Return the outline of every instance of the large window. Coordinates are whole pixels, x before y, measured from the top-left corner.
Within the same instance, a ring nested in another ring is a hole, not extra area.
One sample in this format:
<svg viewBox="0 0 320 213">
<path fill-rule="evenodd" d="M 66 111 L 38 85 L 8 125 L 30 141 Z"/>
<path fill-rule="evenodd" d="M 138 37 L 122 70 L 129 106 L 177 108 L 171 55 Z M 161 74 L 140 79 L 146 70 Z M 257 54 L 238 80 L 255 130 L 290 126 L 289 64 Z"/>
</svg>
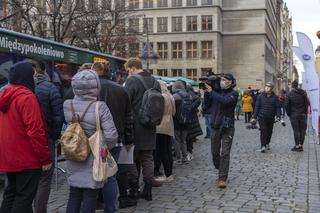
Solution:
<svg viewBox="0 0 320 213">
<path fill-rule="evenodd" d="M 188 69 L 186 70 L 187 74 L 187 78 L 197 81 L 198 80 L 197 77 L 197 69 Z"/>
<path fill-rule="evenodd" d="M 181 59 L 183 56 L 182 42 L 172 42 L 172 58 L 175 59 Z"/>
<path fill-rule="evenodd" d="M 201 18 L 202 22 L 202 31 L 205 31 L 212 30 L 212 16 L 210 15 L 206 16 L 202 16 Z"/>
<path fill-rule="evenodd" d="M 153 18 L 144 18 L 144 32 L 146 33 L 148 29 L 148 33 L 152 33 L 154 32 L 153 25 Z"/>
<path fill-rule="evenodd" d="M 182 32 L 182 17 L 172 17 L 172 32 Z"/>
<path fill-rule="evenodd" d="M 160 32 L 167 32 L 168 30 L 168 18 L 166 17 L 159 17 L 157 20 L 158 24 L 158 28 L 157 31 Z"/>
<path fill-rule="evenodd" d="M 197 58 L 197 53 L 198 51 L 197 46 L 197 42 L 193 41 L 191 42 L 187 42 L 187 58 L 192 59 Z"/>
<path fill-rule="evenodd" d="M 201 4 L 204 5 L 212 5 L 212 0 L 201 0 Z"/>
<path fill-rule="evenodd" d="M 158 0 L 158 7 L 168 7 L 168 1 L 166 0 Z"/>
<path fill-rule="evenodd" d="M 178 77 L 182 76 L 182 69 L 172 69 L 172 76 L 175 77 L 180 76 Z"/>
<path fill-rule="evenodd" d="M 172 7 L 178 7 L 182 6 L 182 0 L 172 0 Z"/>
<path fill-rule="evenodd" d="M 116 1 L 115 2 L 115 8 L 119 10 L 124 10 L 125 8 L 125 0 L 118 0 Z"/>
<path fill-rule="evenodd" d="M 130 19 L 129 22 L 129 32 L 131 33 L 135 33 L 139 32 L 139 18 L 132 18 L 134 19 Z"/>
<path fill-rule="evenodd" d="M 168 70 L 166 69 L 158 69 L 157 72 L 158 76 L 168 76 Z"/>
<path fill-rule="evenodd" d="M 143 0 L 143 7 L 146 8 L 153 8 L 153 0 Z"/>
<path fill-rule="evenodd" d="M 128 51 L 129 49 L 129 57 L 136 57 L 138 56 L 140 51 L 138 50 L 140 50 L 139 47 L 139 43 L 130 43 L 128 49 L 129 47 Z"/>
<path fill-rule="evenodd" d="M 168 43 L 166 42 L 159 42 L 158 44 L 157 42 L 158 48 L 158 54 L 159 54 L 161 59 L 167 59 L 168 57 Z"/>
<path fill-rule="evenodd" d="M 139 0 L 129 0 L 129 9 L 139 9 Z"/>
<path fill-rule="evenodd" d="M 212 58 L 212 41 L 202 41 L 201 44 L 202 49 L 201 53 L 202 51 L 201 56 L 203 58 Z"/>
<path fill-rule="evenodd" d="M 187 6 L 197 6 L 197 0 L 187 0 Z"/>
<path fill-rule="evenodd" d="M 187 31 L 197 31 L 197 16 L 187 16 Z"/>
</svg>

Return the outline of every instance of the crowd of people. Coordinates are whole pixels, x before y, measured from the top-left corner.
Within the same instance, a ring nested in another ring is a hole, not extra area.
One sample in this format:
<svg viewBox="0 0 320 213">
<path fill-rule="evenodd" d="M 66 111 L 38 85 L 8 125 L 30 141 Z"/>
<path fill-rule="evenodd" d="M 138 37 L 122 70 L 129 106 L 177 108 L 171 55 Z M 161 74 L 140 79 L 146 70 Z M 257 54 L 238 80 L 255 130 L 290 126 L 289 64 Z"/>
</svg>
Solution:
<svg viewBox="0 0 320 213">
<path fill-rule="evenodd" d="M 27 213 L 31 212 L 46 213 L 54 167 L 56 144 L 65 130 L 64 126 L 78 121 L 88 139 L 100 128 L 103 135 L 103 147 L 106 147 L 118 165 L 117 174 L 108 177 L 103 181 L 97 181 L 93 174 L 95 156 L 91 152 L 86 159 L 81 161 L 66 159 L 67 177 L 70 187 L 66 213 L 92 212 L 101 207 L 108 213 L 116 212 L 118 199 L 119 209 L 137 205 L 139 199 L 152 200 L 152 188 L 175 180 L 173 166 L 175 158 L 177 164 L 186 164 L 194 159 L 193 146 L 199 136 L 203 134 L 199 120 L 200 110 L 205 119 L 206 129 L 205 139 L 211 139 L 211 149 L 213 166 L 218 170 L 218 188 L 226 188 L 229 170 L 230 154 L 235 131 L 235 120 L 239 120 L 239 116 L 243 111 L 246 123 L 259 122 L 261 133 L 261 153 L 269 149 L 274 121 L 281 120 L 281 107 L 286 109 L 295 133 L 295 145 L 292 151 L 303 151 L 303 145 L 306 129 L 306 121 L 308 100 L 305 91 L 298 88 L 297 82 L 292 82 L 292 91 L 280 99 L 273 91 L 274 86 L 269 82 L 263 91 L 251 90 L 245 91 L 243 95 L 235 90 L 236 80 L 232 74 L 224 74 L 218 78 L 213 75 L 211 81 L 206 81 L 203 90 L 203 101 L 201 101 L 201 95 L 183 81 L 177 81 L 170 85 L 155 79 L 148 71 L 144 71 L 140 59 L 132 58 L 125 63 L 125 68 L 129 75 L 122 85 L 108 79 L 108 64 L 100 62 L 83 64 L 72 78 L 71 87 L 62 92 L 51 79 L 44 62 L 36 60 L 25 60 L 12 65 L 9 74 L 9 84 L 0 89 L 0 146 L 6 148 L 0 150 L 0 172 L 7 172 L 8 185 L 4 192 L 0 213 Z M 120 153 L 126 153 L 128 157 L 133 152 L 132 163 L 120 163 Z M 97 115 L 100 122 L 97 127 Z M 142 174 L 143 188 L 140 182 Z"/>
</svg>

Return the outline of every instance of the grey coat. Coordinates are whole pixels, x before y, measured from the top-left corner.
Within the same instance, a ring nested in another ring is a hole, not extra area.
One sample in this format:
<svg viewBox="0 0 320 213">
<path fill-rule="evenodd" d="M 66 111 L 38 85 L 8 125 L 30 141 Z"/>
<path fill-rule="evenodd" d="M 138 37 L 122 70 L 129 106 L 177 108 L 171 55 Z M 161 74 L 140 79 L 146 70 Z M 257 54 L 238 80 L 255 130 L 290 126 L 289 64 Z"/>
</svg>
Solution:
<svg viewBox="0 0 320 213">
<path fill-rule="evenodd" d="M 135 150 L 154 150 L 156 146 L 156 127 L 146 127 L 140 124 L 138 117 L 138 113 L 142 103 L 142 99 L 145 91 L 146 91 L 141 82 L 135 77 L 131 76 L 126 80 L 125 87 L 128 93 L 131 103 L 133 111 L 134 123 L 134 140 Z M 150 73 L 146 72 L 142 72 L 138 74 L 143 76 L 149 88 L 153 87 L 154 83 L 156 80 L 152 77 Z M 161 91 L 160 85 L 157 81 L 157 88 Z"/>
<path fill-rule="evenodd" d="M 72 122 L 71 102 L 72 100 L 76 114 L 82 115 L 85 109 L 91 101 L 96 101 L 100 90 L 100 82 L 96 72 L 89 70 L 85 70 L 78 73 L 72 78 L 72 87 L 75 95 L 74 99 L 65 101 L 64 104 L 64 112 L 65 118 L 68 123 Z M 67 161 L 67 166 L 68 182 L 71 186 L 81 188 L 88 188 L 93 189 L 102 188 L 105 182 L 97 182 L 93 180 L 93 162 L 94 158 L 92 152 L 85 162 Z M 104 102 L 99 102 L 99 110 L 101 126 L 104 136 L 104 141 L 111 150 L 116 144 L 118 139 L 118 134 L 111 114 L 107 106 Z M 95 103 L 90 106 L 90 107 L 85 116 L 81 122 L 81 125 L 88 138 L 95 133 L 96 129 L 95 108 Z"/>
</svg>

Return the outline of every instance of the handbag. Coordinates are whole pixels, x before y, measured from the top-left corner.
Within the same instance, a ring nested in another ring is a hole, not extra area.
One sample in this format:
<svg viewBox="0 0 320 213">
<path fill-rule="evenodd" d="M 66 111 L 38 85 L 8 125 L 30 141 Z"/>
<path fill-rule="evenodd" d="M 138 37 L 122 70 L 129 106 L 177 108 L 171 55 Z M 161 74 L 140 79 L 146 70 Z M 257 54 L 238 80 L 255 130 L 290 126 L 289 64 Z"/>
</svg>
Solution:
<svg viewBox="0 0 320 213">
<path fill-rule="evenodd" d="M 88 139 L 85 133 L 80 124 L 87 112 L 90 107 L 95 101 L 90 102 L 84 111 L 84 112 L 80 118 L 75 112 L 72 100 L 71 102 L 72 122 L 66 129 L 62 135 L 60 141 L 59 139 L 59 143 L 61 143 L 62 151 L 62 155 L 66 160 L 79 161 L 83 161 L 87 160 L 87 159 L 90 154 L 90 149 Z"/>
<path fill-rule="evenodd" d="M 94 157 L 93 166 L 93 179 L 98 182 L 102 182 L 106 181 L 108 177 L 115 175 L 118 170 L 118 167 L 116 162 L 109 151 L 108 147 L 103 141 L 103 133 L 101 128 L 99 110 L 99 102 L 96 102 L 95 114 L 96 116 L 96 131 L 89 139 L 89 144 Z"/>
</svg>

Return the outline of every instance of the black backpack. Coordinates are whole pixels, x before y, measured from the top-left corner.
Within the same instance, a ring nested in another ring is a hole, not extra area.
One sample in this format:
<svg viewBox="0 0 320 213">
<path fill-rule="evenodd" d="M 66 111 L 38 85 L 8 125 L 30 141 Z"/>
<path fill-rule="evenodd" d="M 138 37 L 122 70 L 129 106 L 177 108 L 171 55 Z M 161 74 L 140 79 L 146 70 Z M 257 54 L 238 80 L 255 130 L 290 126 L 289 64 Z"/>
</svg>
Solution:
<svg viewBox="0 0 320 213">
<path fill-rule="evenodd" d="M 156 87 L 158 83 L 154 78 L 154 84 L 152 88 L 149 88 L 146 83 L 144 77 L 140 75 L 134 75 L 142 84 L 146 91 L 144 93 L 141 106 L 138 114 L 140 123 L 145 126 L 156 126 L 160 124 L 162 120 L 164 112 L 164 99 L 160 90 Z"/>
<path fill-rule="evenodd" d="M 180 125 L 188 126 L 188 125 L 192 124 L 193 120 L 193 116 L 194 110 L 193 102 L 192 98 L 190 94 L 188 94 L 185 96 L 184 96 L 178 92 L 177 94 L 180 96 L 182 100 L 180 106 L 177 116 L 177 120 Z"/>
</svg>

